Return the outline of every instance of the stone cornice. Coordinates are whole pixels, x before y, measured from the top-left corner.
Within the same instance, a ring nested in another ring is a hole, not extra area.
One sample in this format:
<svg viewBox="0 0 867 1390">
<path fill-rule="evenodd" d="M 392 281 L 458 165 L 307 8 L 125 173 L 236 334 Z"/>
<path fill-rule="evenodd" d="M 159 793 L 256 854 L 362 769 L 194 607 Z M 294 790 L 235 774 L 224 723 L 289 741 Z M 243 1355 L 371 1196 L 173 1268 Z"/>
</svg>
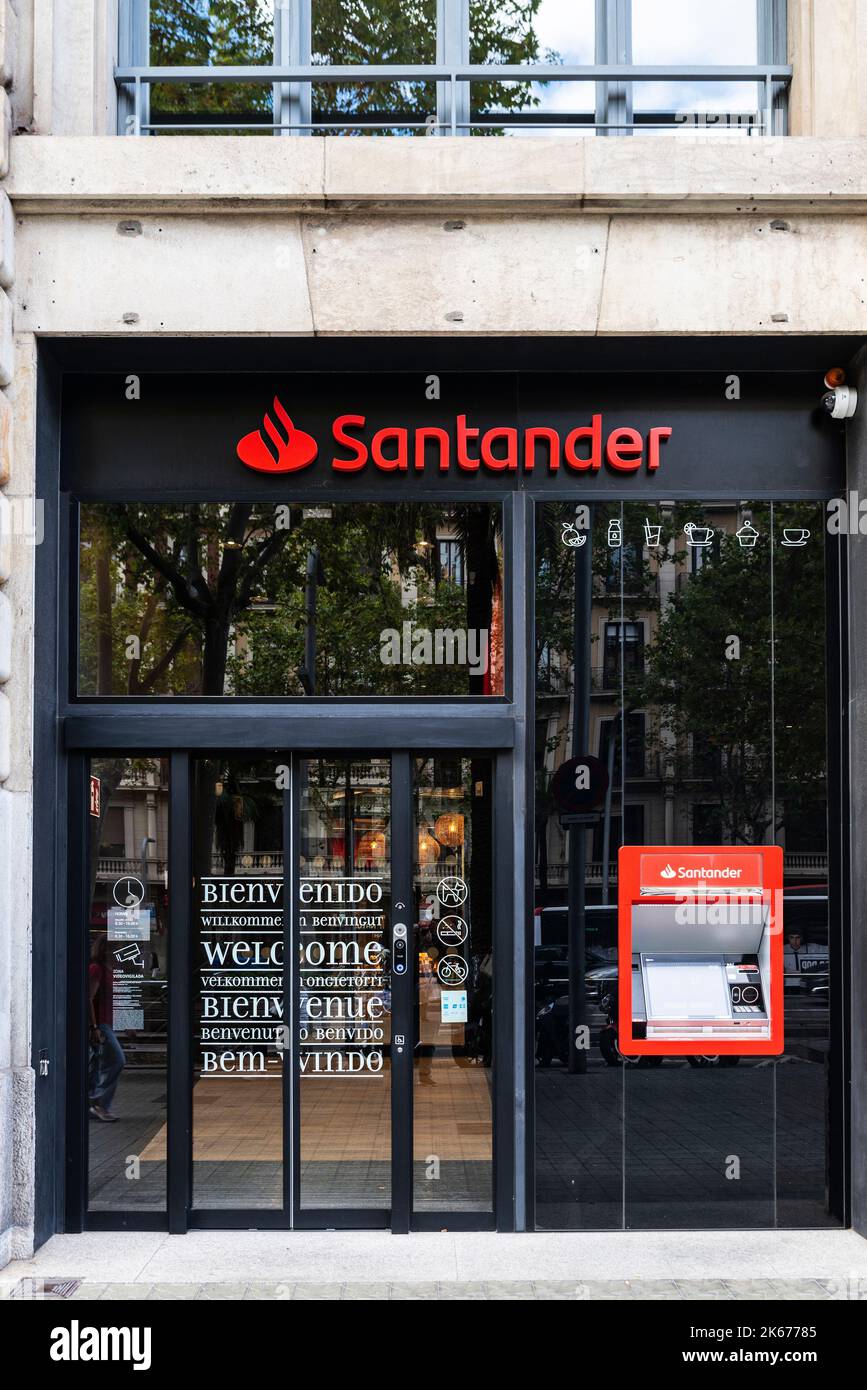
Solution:
<svg viewBox="0 0 867 1390">
<path fill-rule="evenodd" d="M 537 137 L 520 139 L 168 137 L 152 138 L 19 136 L 11 140 L 10 172 L 5 186 L 18 214 L 65 213 L 335 212 L 393 215 L 405 212 L 558 210 L 612 214 L 850 214 L 867 212 L 867 140 L 672 136 L 611 139 Z"/>
</svg>

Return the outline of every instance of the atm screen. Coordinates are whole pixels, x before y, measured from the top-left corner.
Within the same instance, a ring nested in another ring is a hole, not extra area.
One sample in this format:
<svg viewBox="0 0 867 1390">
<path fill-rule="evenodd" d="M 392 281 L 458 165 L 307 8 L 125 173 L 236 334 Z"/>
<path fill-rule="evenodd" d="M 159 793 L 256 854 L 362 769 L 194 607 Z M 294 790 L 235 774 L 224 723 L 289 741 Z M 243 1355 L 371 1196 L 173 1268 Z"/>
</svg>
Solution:
<svg viewBox="0 0 867 1390">
<path fill-rule="evenodd" d="M 719 957 L 691 960 L 669 956 L 662 958 L 643 956 L 643 963 L 648 1000 L 647 1019 L 687 1020 L 692 1019 L 728 1020 L 731 1016 L 729 992 L 723 959 Z"/>
</svg>

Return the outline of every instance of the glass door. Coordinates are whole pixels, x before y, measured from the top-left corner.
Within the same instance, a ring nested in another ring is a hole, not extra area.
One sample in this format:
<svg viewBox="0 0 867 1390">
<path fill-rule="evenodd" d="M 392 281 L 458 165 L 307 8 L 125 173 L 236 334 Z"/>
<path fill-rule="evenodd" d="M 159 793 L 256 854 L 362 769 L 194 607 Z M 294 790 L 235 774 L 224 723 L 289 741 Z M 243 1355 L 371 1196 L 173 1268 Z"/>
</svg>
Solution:
<svg viewBox="0 0 867 1390">
<path fill-rule="evenodd" d="M 192 1169 L 191 1202 L 193 1212 L 285 1213 L 288 1173 L 284 1158 L 285 1101 L 284 860 L 284 790 L 280 785 L 281 761 L 273 756 L 230 755 L 195 759 L 193 781 L 192 1003 L 190 1020 L 192 1044 Z"/>
<path fill-rule="evenodd" d="M 393 1019 L 394 971 L 407 975 L 406 937 L 400 937 L 402 960 L 394 961 L 395 922 L 393 883 L 394 838 L 392 819 L 392 768 L 388 756 L 301 756 L 296 762 L 297 846 L 295 860 L 294 905 L 296 1130 L 296 1216 L 302 1225 L 386 1224 L 393 1200 L 392 1108 L 396 1094 Z"/>
<path fill-rule="evenodd" d="M 414 873 L 413 888 L 415 936 L 413 1126 L 413 1206 L 414 1214 L 493 1213 L 493 1048 L 494 872 L 491 758 L 435 754 L 413 758 Z"/>
<path fill-rule="evenodd" d="M 375 751 L 304 753 L 240 751 L 88 760 L 91 883 L 78 967 L 81 1001 L 75 1026 L 82 1071 L 82 1215 L 86 1224 L 134 1226 L 166 1220 L 171 1230 L 208 1227 L 433 1227 L 493 1223 L 493 988 L 494 916 L 493 763 L 490 756 Z"/>
</svg>

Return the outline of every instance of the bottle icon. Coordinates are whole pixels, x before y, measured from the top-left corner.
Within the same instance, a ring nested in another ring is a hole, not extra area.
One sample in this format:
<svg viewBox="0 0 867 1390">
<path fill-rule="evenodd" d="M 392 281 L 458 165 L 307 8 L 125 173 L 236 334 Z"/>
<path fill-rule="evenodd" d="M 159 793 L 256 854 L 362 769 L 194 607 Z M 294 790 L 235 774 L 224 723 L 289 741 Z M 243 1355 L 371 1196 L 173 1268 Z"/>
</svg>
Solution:
<svg viewBox="0 0 867 1390">
<path fill-rule="evenodd" d="M 608 521 L 607 543 L 610 548 L 619 548 L 622 544 L 622 524 L 620 518 L 613 518 Z"/>
</svg>

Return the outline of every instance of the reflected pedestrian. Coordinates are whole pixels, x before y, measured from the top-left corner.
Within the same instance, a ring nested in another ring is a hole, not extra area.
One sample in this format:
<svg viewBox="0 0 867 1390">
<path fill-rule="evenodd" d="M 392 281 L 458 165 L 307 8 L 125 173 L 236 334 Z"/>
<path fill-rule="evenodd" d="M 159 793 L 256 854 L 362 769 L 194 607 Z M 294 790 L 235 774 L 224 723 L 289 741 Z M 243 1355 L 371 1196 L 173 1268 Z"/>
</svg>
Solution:
<svg viewBox="0 0 867 1390">
<path fill-rule="evenodd" d="M 114 1123 L 117 1119 L 110 1109 L 122 1071 L 126 1063 L 125 1055 L 113 1029 L 113 1006 L 112 969 L 107 959 L 107 935 L 100 933 L 92 946 L 89 974 L 90 1044 L 96 1056 L 91 1078 L 89 1101 L 89 1116 L 105 1123 Z"/>
</svg>

